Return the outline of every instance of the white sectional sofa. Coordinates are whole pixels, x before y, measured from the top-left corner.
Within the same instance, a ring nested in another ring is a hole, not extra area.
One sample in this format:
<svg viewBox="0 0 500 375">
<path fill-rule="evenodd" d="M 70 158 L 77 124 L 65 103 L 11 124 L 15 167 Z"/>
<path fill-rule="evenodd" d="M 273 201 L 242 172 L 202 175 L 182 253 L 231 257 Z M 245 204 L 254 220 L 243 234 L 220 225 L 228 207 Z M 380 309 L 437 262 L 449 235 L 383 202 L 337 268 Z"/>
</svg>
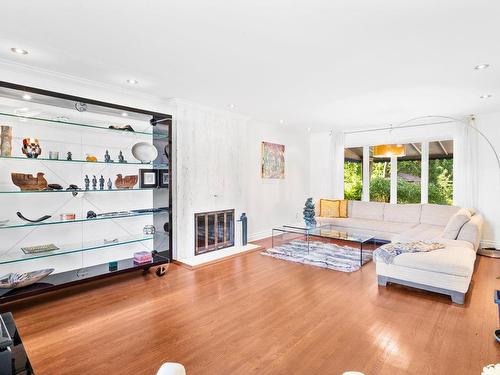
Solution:
<svg viewBox="0 0 500 375">
<path fill-rule="evenodd" d="M 321 225 L 331 224 L 353 232 L 368 233 L 381 240 L 396 242 L 402 242 L 422 240 L 439 242 L 445 244 L 445 248 L 427 252 L 401 254 L 397 256 L 391 264 L 376 262 L 376 271 L 379 285 L 385 286 L 391 282 L 450 295 L 453 302 L 463 304 L 473 273 L 477 250 L 479 246 L 483 221 L 482 215 L 469 211 L 470 220 L 457 230 L 456 236 L 444 231 L 447 224 L 461 207 L 429 204 L 392 204 L 373 202 L 348 201 L 348 218 L 329 218 L 317 217 L 318 221 Z"/>
</svg>

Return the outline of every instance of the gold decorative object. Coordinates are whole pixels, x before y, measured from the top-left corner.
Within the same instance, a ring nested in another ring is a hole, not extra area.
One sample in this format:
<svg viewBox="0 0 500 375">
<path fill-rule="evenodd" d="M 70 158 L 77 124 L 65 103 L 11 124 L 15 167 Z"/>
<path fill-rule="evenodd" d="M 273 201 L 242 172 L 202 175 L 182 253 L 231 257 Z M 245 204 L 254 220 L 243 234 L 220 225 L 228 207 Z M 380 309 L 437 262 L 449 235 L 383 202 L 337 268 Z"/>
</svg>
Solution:
<svg viewBox="0 0 500 375">
<path fill-rule="evenodd" d="M 10 157 L 12 152 L 12 128 L 13 127 L 1 125 L 0 146 L 0 156 L 5 157 Z"/>
<path fill-rule="evenodd" d="M 87 155 L 86 157 L 86 161 L 91 162 L 97 162 L 97 157 L 96 157 L 92 155 Z"/>
<path fill-rule="evenodd" d="M 15 173 L 11 173 L 12 182 L 22 190 L 20 191 L 35 191 L 44 190 L 47 188 L 48 184 L 44 177 L 44 173 L 38 172 L 36 177 L 31 174 Z"/>
<path fill-rule="evenodd" d="M 130 189 L 134 187 L 137 184 L 138 180 L 138 175 L 131 175 L 123 177 L 122 174 L 117 174 L 117 177 L 115 181 L 115 185 L 117 189 Z"/>
<path fill-rule="evenodd" d="M 401 144 L 387 144 L 383 145 L 378 145 L 373 147 L 373 157 L 380 158 L 389 158 L 393 156 L 400 157 L 406 156 L 406 153 L 405 146 Z"/>
</svg>

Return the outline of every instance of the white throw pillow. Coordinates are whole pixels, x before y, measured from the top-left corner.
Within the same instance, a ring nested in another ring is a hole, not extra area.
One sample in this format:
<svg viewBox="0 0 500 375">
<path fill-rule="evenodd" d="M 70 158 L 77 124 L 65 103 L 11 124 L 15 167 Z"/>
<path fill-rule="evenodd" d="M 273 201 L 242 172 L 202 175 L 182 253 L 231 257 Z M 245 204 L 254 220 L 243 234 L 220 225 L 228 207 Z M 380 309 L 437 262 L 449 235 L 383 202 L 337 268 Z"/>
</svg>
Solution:
<svg viewBox="0 0 500 375">
<path fill-rule="evenodd" d="M 466 223 L 470 221 L 471 217 L 470 211 L 464 208 L 462 208 L 455 214 L 451 217 L 446 226 L 443 233 L 443 237 L 449 239 L 455 240 L 458 236 L 461 229 Z"/>
</svg>

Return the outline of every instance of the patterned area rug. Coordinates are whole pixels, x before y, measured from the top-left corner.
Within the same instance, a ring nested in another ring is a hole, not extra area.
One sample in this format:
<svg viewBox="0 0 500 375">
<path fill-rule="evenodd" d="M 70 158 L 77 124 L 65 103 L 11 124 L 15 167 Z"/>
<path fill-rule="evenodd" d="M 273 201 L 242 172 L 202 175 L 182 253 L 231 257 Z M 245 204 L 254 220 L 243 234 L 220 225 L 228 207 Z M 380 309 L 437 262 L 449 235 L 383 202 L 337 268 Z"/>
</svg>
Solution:
<svg viewBox="0 0 500 375">
<path fill-rule="evenodd" d="M 315 241 L 310 241 L 309 253 L 307 247 L 307 242 L 302 240 L 295 240 L 275 247 L 268 249 L 260 254 L 284 260 L 316 266 L 344 272 L 353 272 L 359 270 L 360 266 L 360 249 L 347 246 L 341 246 L 334 244 Z M 363 265 L 372 259 L 372 251 L 367 251 L 363 250 Z"/>
</svg>

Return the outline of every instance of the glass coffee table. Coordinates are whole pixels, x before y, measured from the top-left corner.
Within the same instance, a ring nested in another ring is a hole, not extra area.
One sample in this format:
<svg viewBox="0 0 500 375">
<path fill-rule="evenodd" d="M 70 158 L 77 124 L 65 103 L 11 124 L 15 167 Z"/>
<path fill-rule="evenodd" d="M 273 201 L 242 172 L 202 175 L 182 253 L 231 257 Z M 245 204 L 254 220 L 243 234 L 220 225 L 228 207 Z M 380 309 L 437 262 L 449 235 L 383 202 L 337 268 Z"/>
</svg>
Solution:
<svg viewBox="0 0 500 375">
<path fill-rule="evenodd" d="M 303 224 L 298 223 L 296 224 L 290 224 L 280 227 L 272 229 L 272 247 L 278 246 L 291 241 L 298 240 L 304 240 L 306 244 L 308 253 L 312 241 L 329 242 L 344 244 L 351 248 L 353 244 L 360 249 L 360 267 L 370 261 L 363 262 L 363 250 L 375 250 L 378 244 L 386 243 L 376 239 L 372 234 L 362 230 L 346 230 L 347 228 L 340 227 L 332 225 L 323 225 L 310 228 Z"/>
</svg>

